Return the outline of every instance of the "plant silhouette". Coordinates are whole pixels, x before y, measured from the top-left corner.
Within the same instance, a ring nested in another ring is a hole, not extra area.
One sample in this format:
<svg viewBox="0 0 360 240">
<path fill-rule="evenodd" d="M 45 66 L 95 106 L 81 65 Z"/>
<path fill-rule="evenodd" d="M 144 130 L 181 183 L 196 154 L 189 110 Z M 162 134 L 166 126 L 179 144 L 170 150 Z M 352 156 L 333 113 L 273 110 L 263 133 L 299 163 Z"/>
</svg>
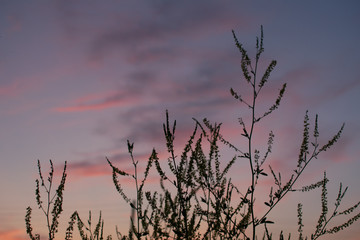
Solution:
<svg viewBox="0 0 360 240">
<path fill-rule="evenodd" d="M 63 193 L 65 185 L 66 177 L 66 167 L 67 163 L 65 162 L 61 181 L 57 189 L 53 195 L 51 195 L 52 193 L 54 170 L 52 161 L 50 159 L 50 170 L 49 175 L 47 179 L 47 185 L 44 180 L 41 169 L 40 161 L 38 159 L 38 167 L 39 179 L 36 179 L 36 188 L 35 192 L 37 205 L 41 209 L 45 216 L 47 225 L 48 235 L 49 240 L 55 239 L 55 234 L 58 230 L 59 221 L 58 220 L 63 210 L 62 206 L 63 202 Z M 31 240 L 39 240 L 41 235 L 37 234 L 33 234 L 31 223 L 31 217 L 32 209 L 30 206 L 27 208 L 26 217 L 25 215 L 26 230 Z M 40 189 L 40 185 L 45 191 L 46 197 L 46 201 L 45 206 L 41 198 Z M 52 206 L 52 210 L 50 211 L 51 206 Z"/>
<path fill-rule="evenodd" d="M 145 171 L 142 178 L 138 171 L 138 162 L 134 156 L 134 143 L 128 141 L 127 146 L 134 173 L 124 171 L 115 166 L 110 160 L 106 159 L 112 170 L 112 177 L 115 188 L 122 198 L 129 206 L 132 212 L 130 219 L 130 227 L 127 235 L 122 235 L 116 227 L 116 239 L 253 239 L 273 239 L 269 226 L 276 223 L 269 216 L 285 197 L 294 192 L 306 192 L 321 188 L 321 212 L 313 233 L 307 238 L 303 231 L 303 206 L 300 202 L 297 209 L 298 223 L 298 239 L 317 239 L 327 234 L 334 234 L 350 226 L 359 219 L 360 213 L 351 216 L 344 223 L 330 228 L 329 223 L 338 216 L 353 214 L 360 202 L 344 210 L 340 210 L 341 202 L 348 190 L 340 184 L 333 211 L 328 207 L 327 184 L 329 180 L 325 172 L 321 180 L 307 186 L 298 187 L 302 174 L 312 161 L 330 148 L 339 140 L 344 128 L 344 123 L 333 137 L 323 144 L 319 142 L 318 118 L 316 114 L 312 130 L 308 111 L 304 117 L 302 139 L 291 176 L 286 179 L 269 164 L 269 169 L 265 167 L 271 153 L 275 135 L 271 130 L 267 135 L 268 141 L 264 152 L 254 143 L 254 130 L 280 106 L 286 90 L 286 82 L 282 85 L 272 105 L 264 112 L 259 111 L 257 107 L 262 90 L 267 84 L 271 74 L 277 64 L 276 60 L 271 61 L 261 77 L 258 68 L 260 58 L 264 51 L 262 26 L 260 37 L 256 38 L 256 53 L 253 61 L 238 39 L 234 31 L 232 31 L 235 44 L 240 53 L 242 76 L 252 96 L 247 100 L 231 87 L 230 93 L 234 99 L 248 108 L 250 113 L 250 119 L 244 120 L 241 116 L 238 120 L 242 138 L 246 144 L 246 148 L 239 147 L 229 141 L 221 133 L 222 124 L 214 123 L 207 119 L 200 121 L 194 119 L 194 129 L 182 151 L 178 155 L 175 145 L 176 120 L 171 125 L 168 111 L 163 128 L 168 156 L 165 162 L 160 160 L 157 151 L 153 149 L 148 159 Z M 75 210 L 71 217 L 67 231 L 66 239 L 72 239 L 75 221 L 78 221 L 78 228 L 82 239 L 103 239 L 103 221 L 101 215 L 93 233 L 91 229 L 91 212 L 88 221 L 89 227 L 85 227 L 90 235 L 84 233 L 84 224 Z M 53 224 L 49 226 L 49 211 L 44 210 L 40 200 L 39 183 L 37 179 L 36 200 L 48 219 L 49 239 L 53 239 L 58 224 L 57 219 L 61 212 L 62 192 L 64 188 L 66 173 L 66 162 L 63 177 L 57 192 L 53 217 Z M 249 185 L 243 189 L 235 185 L 228 173 L 237 164 L 242 165 L 245 161 L 251 176 Z M 274 182 L 267 194 L 267 201 L 263 203 L 255 201 L 258 194 L 263 195 L 258 189 L 258 182 L 264 178 L 272 178 Z M 160 189 L 153 191 L 146 191 L 144 187 L 152 168 L 160 177 Z M 136 191 L 135 199 L 130 198 L 121 185 L 119 178 L 129 178 L 133 180 Z M 31 239 L 40 239 L 39 235 L 32 235 L 31 218 L 31 208 L 28 208 L 26 216 L 26 228 Z M 225 147 L 234 153 L 230 160 L 222 159 L 220 153 Z M 49 196 L 52 182 L 52 170 L 49 177 L 50 187 L 46 188 L 43 182 L 39 162 L 39 173 L 42 184 Z M 260 213 L 255 210 L 258 204 L 265 205 L 266 211 Z M 285 235 L 281 231 L 279 239 L 284 239 Z M 113 239 L 109 234 L 106 239 Z"/>
</svg>

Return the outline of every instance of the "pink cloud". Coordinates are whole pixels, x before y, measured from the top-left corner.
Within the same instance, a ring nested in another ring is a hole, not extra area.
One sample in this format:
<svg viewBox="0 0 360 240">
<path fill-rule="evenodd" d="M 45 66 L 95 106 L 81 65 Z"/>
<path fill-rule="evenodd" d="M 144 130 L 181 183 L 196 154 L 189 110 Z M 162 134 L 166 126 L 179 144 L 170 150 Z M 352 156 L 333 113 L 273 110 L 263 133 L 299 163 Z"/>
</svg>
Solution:
<svg viewBox="0 0 360 240">
<path fill-rule="evenodd" d="M 9 15 L 8 17 L 7 15 L 7 19 L 9 23 L 8 31 L 12 33 L 15 32 L 21 31 L 22 29 L 22 24 L 19 19 L 19 18 L 13 15 Z"/>
<path fill-rule="evenodd" d="M 113 107 L 120 106 L 126 106 L 135 104 L 137 102 L 137 98 L 130 96 L 126 93 L 117 92 L 109 93 L 105 95 L 89 95 L 76 99 L 73 106 L 64 107 L 60 107 L 54 108 L 55 111 L 60 112 L 77 112 L 88 111 L 101 110 Z"/>
<path fill-rule="evenodd" d="M 12 82 L 12 83 L 5 86 L 0 86 L 0 96 L 13 96 L 19 93 L 20 91 L 20 84 L 17 80 L 16 82 Z"/>
<path fill-rule="evenodd" d="M 68 168 L 68 176 L 75 181 L 81 178 L 98 177 L 107 176 L 111 177 L 112 170 L 107 162 L 105 157 L 93 157 L 90 159 L 84 159 L 83 161 L 68 163 L 67 170 Z M 125 149 L 122 153 L 115 153 L 111 156 L 108 157 L 114 166 L 130 174 L 133 174 L 134 170 L 130 155 L 128 153 Z M 142 174 L 145 170 L 147 162 L 151 154 L 151 149 L 147 152 L 141 149 L 140 142 L 138 145 L 135 141 L 134 158 L 138 163 L 137 169 L 140 174 L 140 179 L 142 179 Z M 155 141 L 164 142 L 164 147 L 156 150 L 157 151 L 160 164 L 165 171 L 171 176 L 173 176 L 168 168 L 167 158 L 170 156 L 165 147 L 165 140 L 163 138 Z M 184 147 L 184 144 L 189 140 L 189 136 L 184 134 L 177 136 L 175 144 L 175 152 L 177 161 L 180 161 L 180 157 Z M 156 183 L 159 181 L 158 174 L 153 163 L 151 172 L 156 176 L 149 176 L 149 182 Z M 133 179 L 125 177 L 120 180 L 131 183 Z M 204 146 L 208 146 L 204 138 Z M 57 174 L 61 174 L 60 170 Z M 58 168 L 61 169 L 62 165 Z"/>
<path fill-rule="evenodd" d="M 24 240 L 28 239 L 25 235 L 25 230 L 21 229 L 14 229 L 10 230 L 0 231 L 0 239 L 5 240 Z"/>
<path fill-rule="evenodd" d="M 75 167 L 77 166 L 69 166 L 69 174 L 71 175 L 72 179 L 77 179 L 81 177 L 91 177 L 106 176 L 106 175 L 110 176 L 111 174 L 111 170 L 110 166 L 106 166 L 105 162 L 104 164 L 92 164 L 81 166 Z"/>
<path fill-rule="evenodd" d="M 122 186 L 127 187 L 131 187 L 135 185 L 135 179 L 131 177 L 125 176 L 119 176 L 119 182 Z M 160 176 L 148 176 L 144 184 L 144 186 L 155 185 L 156 187 L 159 186 L 160 178 Z M 143 176 L 139 176 L 138 181 L 138 183 L 141 183 L 142 179 L 143 181 Z M 113 176 L 109 175 L 109 179 L 110 178 Z M 144 171 L 145 169 L 141 170 Z M 140 170 L 139 171 L 140 173 Z"/>
<path fill-rule="evenodd" d="M 97 157 L 96 161 L 92 159 L 88 159 L 78 162 L 68 164 L 68 175 L 74 180 L 84 177 L 92 177 L 111 176 L 112 170 L 105 157 Z M 112 163 L 116 167 L 130 174 L 132 174 L 134 170 L 131 160 L 130 156 L 127 151 L 123 153 L 116 154 L 108 158 Z M 145 170 L 146 163 L 150 156 L 151 152 L 143 154 L 137 154 L 135 150 L 134 155 L 135 161 L 139 161 L 138 170 L 140 172 L 144 172 Z"/>
<path fill-rule="evenodd" d="M 56 111 L 61 112 L 77 112 L 95 110 L 100 110 L 124 104 L 118 101 L 114 101 L 110 102 L 106 102 L 93 104 L 86 104 L 77 106 L 63 107 L 56 108 Z"/>
<path fill-rule="evenodd" d="M 39 72 L 35 72 L 30 74 L 26 74 L 21 71 L 21 69 L 17 69 L 16 71 L 18 74 L 12 77 L 8 77 L 8 82 L 0 85 L 0 96 L 11 97 L 23 97 L 22 95 L 35 91 L 39 91 L 43 89 L 51 81 L 56 81 L 57 79 L 61 79 L 65 76 L 76 73 L 74 72 L 79 70 L 79 66 L 69 65 L 64 66 L 55 66 L 52 68 Z M 56 78 L 53 77 L 56 76 Z"/>
</svg>

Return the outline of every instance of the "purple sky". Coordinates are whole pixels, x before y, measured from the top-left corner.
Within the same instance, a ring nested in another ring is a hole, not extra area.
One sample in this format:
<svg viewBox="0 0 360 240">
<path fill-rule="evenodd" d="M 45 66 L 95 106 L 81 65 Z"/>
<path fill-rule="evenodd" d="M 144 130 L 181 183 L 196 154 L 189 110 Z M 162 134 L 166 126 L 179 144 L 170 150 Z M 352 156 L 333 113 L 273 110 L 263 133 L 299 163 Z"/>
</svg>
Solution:
<svg viewBox="0 0 360 240">
<path fill-rule="evenodd" d="M 231 32 L 232 28 L 251 56 L 254 56 L 256 36 L 260 35 L 260 26 L 264 25 L 265 49 L 260 65 L 261 70 L 274 58 L 278 64 L 260 98 L 259 108 L 264 110 L 271 106 L 284 82 L 289 85 L 279 110 L 261 123 L 256 133 L 258 143 L 264 143 L 270 129 L 275 132 L 275 145 L 269 162 L 279 170 L 286 171 L 295 167 L 301 141 L 303 117 L 307 109 L 312 120 L 319 113 L 320 139 L 325 143 L 345 123 L 345 130 L 341 139 L 332 150 L 321 156 L 303 176 L 304 184 L 320 180 L 325 169 L 330 180 L 329 200 L 336 198 L 338 182 L 350 186 L 344 207 L 356 203 L 360 198 L 359 179 L 360 113 L 358 105 L 360 101 L 360 28 L 360 3 L 356 1 L 309 1 L 240 3 L 240 1 L 133 1 L 126 3 L 119 1 L 4 1 L 0 2 L 0 166 L 0 238 L 10 240 L 25 239 L 24 216 L 27 205 L 34 207 L 34 229 L 45 227 L 41 212 L 36 207 L 34 192 L 37 174 L 36 161 L 40 158 L 45 174 L 49 165 L 47 160 L 52 159 L 60 173 L 63 161 L 68 161 L 68 180 L 65 192 L 65 211 L 59 220 L 63 223 L 68 222 L 71 212 L 77 209 L 85 220 L 90 209 L 95 217 L 102 209 L 107 232 L 113 234 L 115 225 L 127 228 L 129 211 L 112 184 L 110 168 L 105 161 L 106 156 L 121 168 L 131 170 L 131 163 L 127 153 L 126 139 L 135 142 L 135 156 L 143 163 L 155 146 L 163 160 L 166 160 L 162 124 L 165 118 L 165 109 L 169 110 L 171 119 L 177 119 L 178 131 L 177 139 L 180 148 L 194 127 L 193 116 L 201 121 L 205 117 L 214 122 L 223 122 L 223 134 L 240 145 L 243 140 L 236 118 L 248 115 L 247 108 L 238 104 L 229 94 L 230 86 L 247 97 L 247 86 L 242 79 L 240 65 L 241 56 L 235 46 Z M 312 231 L 312 221 L 317 218 L 320 207 L 320 191 L 313 194 L 288 196 L 284 206 L 274 211 L 279 224 L 296 231 L 296 204 L 300 201 L 304 202 L 305 221 L 310 220 L 305 230 Z M 325 239 L 355 239 L 360 232 L 358 223 L 345 232 Z M 232 173 L 235 179 L 248 166 L 239 164 Z M 61 224 L 60 235 L 65 231 L 66 224 Z"/>
</svg>

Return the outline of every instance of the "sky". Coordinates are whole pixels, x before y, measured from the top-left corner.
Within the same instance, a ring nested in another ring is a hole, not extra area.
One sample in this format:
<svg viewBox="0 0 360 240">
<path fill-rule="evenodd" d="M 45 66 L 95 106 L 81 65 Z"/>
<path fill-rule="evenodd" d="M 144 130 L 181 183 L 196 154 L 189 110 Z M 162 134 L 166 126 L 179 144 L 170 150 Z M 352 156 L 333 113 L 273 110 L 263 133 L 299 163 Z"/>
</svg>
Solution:
<svg viewBox="0 0 360 240">
<path fill-rule="evenodd" d="M 11 240 L 26 239 L 24 216 L 27 205 L 33 208 L 33 227 L 35 232 L 45 233 L 45 218 L 35 203 L 35 180 L 37 176 L 37 159 L 41 161 L 44 177 L 49 170 L 49 159 L 54 161 L 57 185 L 65 160 L 68 165 L 68 174 L 64 195 L 64 212 L 60 218 L 59 239 L 64 233 L 72 211 L 78 210 L 84 221 L 91 209 L 94 219 L 102 211 L 107 234 L 114 234 L 116 225 L 123 229 L 128 229 L 130 210 L 112 184 L 111 170 L 106 161 L 106 156 L 118 167 L 127 171 L 133 171 L 126 144 L 127 139 L 134 143 L 134 153 L 142 172 L 154 146 L 159 153 L 160 161 L 165 167 L 167 155 L 162 127 L 167 109 L 171 120 L 177 120 L 176 148 L 179 156 L 184 143 L 192 132 L 195 118 L 199 120 L 206 118 L 213 122 L 223 123 L 221 133 L 239 147 L 245 143 L 237 118 L 249 116 L 249 110 L 231 97 L 228 89 L 232 88 L 249 98 L 249 87 L 242 77 L 240 65 L 241 56 L 234 43 L 231 31 L 235 31 L 239 40 L 253 57 L 261 26 L 264 30 L 264 52 L 258 69 L 263 72 L 273 58 L 278 63 L 259 99 L 259 112 L 266 110 L 274 102 L 283 83 L 288 85 L 281 107 L 262 122 L 255 131 L 255 138 L 260 150 L 266 148 L 268 132 L 272 130 L 276 137 L 269 163 L 286 177 L 296 166 L 301 141 L 304 115 L 308 109 L 311 122 L 319 115 L 320 142 L 325 143 L 345 124 L 343 135 L 336 145 L 313 161 L 300 180 L 298 187 L 320 180 L 325 170 L 329 179 L 329 204 L 336 198 L 340 181 L 349 188 L 343 204 L 343 209 L 360 201 L 359 177 L 360 113 L 358 105 L 360 101 L 360 40 L 360 3 L 356 1 L 258 1 L 136 1 L 17 1 L 5 0 L 0 2 L 0 193 L 0 239 Z M 271 229 L 277 234 L 281 229 L 296 236 L 297 222 L 296 204 L 303 201 L 305 232 L 310 233 L 320 213 L 320 191 L 302 194 L 294 193 L 286 197 L 283 204 L 270 216 L 279 224 Z M 241 186 L 248 181 L 248 165 L 238 161 L 230 174 Z M 325 239 L 357 239 L 360 232 L 359 223 L 355 223 L 350 229 Z M 129 196 L 135 192 L 131 181 L 121 180 Z M 234 153 L 225 150 L 221 163 L 225 164 Z M 154 175 L 149 181 L 149 187 L 157 187 L 157 180 Z M 273 182 L 270 177 L 264 180 L 264 188 Z"/>
</svg>

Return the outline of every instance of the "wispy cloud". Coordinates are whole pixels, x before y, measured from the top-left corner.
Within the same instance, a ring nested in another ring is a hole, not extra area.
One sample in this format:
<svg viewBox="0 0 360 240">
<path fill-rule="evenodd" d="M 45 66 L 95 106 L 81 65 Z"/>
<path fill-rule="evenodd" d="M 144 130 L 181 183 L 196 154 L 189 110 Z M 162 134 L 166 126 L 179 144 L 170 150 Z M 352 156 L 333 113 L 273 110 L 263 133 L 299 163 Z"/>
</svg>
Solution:
<svg viewBox="0 0 360 240">
<path fill-rule="evenodd" d="M 136 64 L 143 63 L 155 60 L 171 60 L 182 56 L 182 52 L 187 49 L 179 48 L 177 42 L 199 41 L 208 37 L 211 33 L 216 32 L 221 35 L 227 28 L 227 32 L 236 26 L 240 26 L 245 27 L 254 24 L 249 15 L 245 14 L 240 15 L 228 6 L 215 1 L 211 1 L 206 4 L 196 3 L 187 4 L 169 3 L 151 3 L 147 4 L 142 8 L 137 8 L 138 18 L 128 14 L 128 10 L 104 20 L 105 27 L 97 30 L 90 48 L 90 59 L 103 59 L 108 56 L 121 52 L 130 62 Z M 187 11 L 187 17 L 184 18 L 182 11 Z M 127 5 L 130 9 L 135 6 Z M 203 46 L 194 46 L 196 49 Z M 157 15 L 155 19 L 151 16 Z M 243 20 L 239 22 L 239 18 Z"/>
<path fill-rule="evenodd" d="M 0 86 L 0 96 L 12 96 L 18 94 L 20 91 L 20 83 L 18 82 L 13 82 L 4 86 Z"/>
<path fill-rule="evenodd" d="M 22 30 L 22 26 L 23 27 L 20 18 L 15 15 L 8 15 L 7 18 L 8 23 L 8 27 L 7 31 L 11 33 L 14 33 Z"/>
<path fill-rule="evenodd" d="M 113 154 L 107 157 L 105 155 L 91 158 L 87 158 L 74 162 L 68 163 L 68 171 L 71 176 L 71 180 L 76 180 L 81 178 L 92 177 L 111 176 L 112 170 L 106 159 L 109 159 L 113 165 L 126 172 L 130 174 L 134 171 L 131 158 L 127 150 L 123 152 Z M 146 153 L 140 150 L 134 152 L 134 159 L 139 163 L 138 168 L 138 172 L 144 172 L 146 164 L 152 152 Z M 162 156 L 161 152 L 159 155 Z"/>
<path fill-rule="evenodd" d="M 64 107 L 60 107 L 54 108 L 55 111 L 60 112 L 77 112 L 88 111 L 101 110 L 113 107 L 126 106 L 133 105 L 137 103 L 137 98 L 133 97 L 128 93 L 121 91 L 107 94 L 107 96 L 90 95 L 79 98 L 74 101 L 75 102 L 72 106 Z"/>
</svg>

